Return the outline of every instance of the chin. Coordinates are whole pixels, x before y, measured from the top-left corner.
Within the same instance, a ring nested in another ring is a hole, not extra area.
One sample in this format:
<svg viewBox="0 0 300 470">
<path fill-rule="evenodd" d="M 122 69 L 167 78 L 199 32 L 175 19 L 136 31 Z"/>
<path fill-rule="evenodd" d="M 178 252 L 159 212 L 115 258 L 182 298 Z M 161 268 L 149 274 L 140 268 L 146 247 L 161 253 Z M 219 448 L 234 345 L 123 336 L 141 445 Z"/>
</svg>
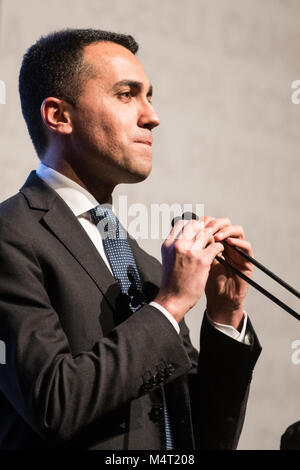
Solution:
<svg viewBox="0 0 300 470">
<path fill-rule="evenodd" d="M 136 165 L 129 168 L 127 172 L 126 177 L 128 183 L 134 183 L 143 181 L 150 175 L 152 168 L 152 162 L 150 161 L 143 161 L 145 162 L 140 162 L 140 165 Z"/>
<path fill-rule="evenodd" d="M 150 174 L 151 173 L 151 169 L 148 171 L 144 171 L 136 172 L 138 171 L 127 173 L 126 177 L 126 181 L 124 181 L 124 183 L 131 184 L 141 182 L 145 180 Z"/>
</svg>

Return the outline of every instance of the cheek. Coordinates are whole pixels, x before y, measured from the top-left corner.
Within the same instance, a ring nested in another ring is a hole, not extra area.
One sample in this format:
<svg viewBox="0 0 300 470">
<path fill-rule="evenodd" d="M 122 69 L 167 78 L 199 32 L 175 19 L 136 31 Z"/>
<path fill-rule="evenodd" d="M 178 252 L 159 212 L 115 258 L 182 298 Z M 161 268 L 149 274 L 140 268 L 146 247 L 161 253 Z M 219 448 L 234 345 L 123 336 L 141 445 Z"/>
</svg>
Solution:
<svg viewBox="0 0 300 470">
<path fill-rule="evenodd" d="M 136 121 L 136 117 L 133 110 L 128 107 L 126 109 L 122 106 L 114 106 L 114 103 L 108 103 L 104 102 L 95 102 L 93 106 L 82 106 L 79 112 L 78 127 L 78 131 L 85 140 L 88 140 L 99 148 L 101 147 L 107 150 L 115 150 L 118 148 L 123 148 L 128 145 L 134 140 Z"/>
<path fill-rule="evenodd" d="M 109 143 L 121 146 L 126 145 L 132 140 L 132 133 L 133 135 L 132 125 L 128 117 L 124 118 L 121 114 L 115 113 L 106 114 L 99 117 L 99 121 L 97 124 L 98 133 L 99 137 L 102 136 L 102 138 L 107 139 Z"/>
</svg>

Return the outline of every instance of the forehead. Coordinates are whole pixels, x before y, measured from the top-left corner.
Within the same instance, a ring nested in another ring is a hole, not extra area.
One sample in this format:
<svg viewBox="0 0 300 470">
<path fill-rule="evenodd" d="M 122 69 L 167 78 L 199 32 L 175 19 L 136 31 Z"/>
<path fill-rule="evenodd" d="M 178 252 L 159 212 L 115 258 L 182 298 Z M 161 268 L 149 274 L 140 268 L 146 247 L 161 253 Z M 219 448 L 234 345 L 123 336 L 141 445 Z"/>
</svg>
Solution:
<svg viewBox="0 0 300 470">
<path fill-rule="evenodd" d="M 112 84 L 122 80 L 127 79 L 143 82 L 147 87 L 150 84 L 142 65 L 135 55 L 131 53 L 128 49 L 118 44 L 110 42 L 99 42 L 85 47 L 83 52 L 84 56 L 84 61 L 94 66 L 97 74 L 97 78 Z"/>
</svg>

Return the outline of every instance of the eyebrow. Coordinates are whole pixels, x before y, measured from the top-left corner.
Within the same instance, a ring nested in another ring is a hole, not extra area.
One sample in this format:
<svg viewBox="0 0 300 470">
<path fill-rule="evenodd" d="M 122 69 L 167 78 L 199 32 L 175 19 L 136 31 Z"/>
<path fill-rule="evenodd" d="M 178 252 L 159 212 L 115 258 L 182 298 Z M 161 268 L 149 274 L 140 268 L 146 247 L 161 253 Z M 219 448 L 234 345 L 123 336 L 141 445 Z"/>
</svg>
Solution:
<svg viewBox="0 0 300 470">
<path fill-rule="evenodd" d="M 138 89 L 136 90 L 141 91 L 143 87 L 143 83 L 138 81 L 130 80 L 122 80 L 117 82 L 116 82 L 113 87 L 113 89 L 115 89 L 124 86 L 129 86 L 127 87 Z M 154 86 L 150 85 L 147 93 L 147 97 L 149 96 L 151 97 L 153 93 L 153 87 Z"/>
</svg>

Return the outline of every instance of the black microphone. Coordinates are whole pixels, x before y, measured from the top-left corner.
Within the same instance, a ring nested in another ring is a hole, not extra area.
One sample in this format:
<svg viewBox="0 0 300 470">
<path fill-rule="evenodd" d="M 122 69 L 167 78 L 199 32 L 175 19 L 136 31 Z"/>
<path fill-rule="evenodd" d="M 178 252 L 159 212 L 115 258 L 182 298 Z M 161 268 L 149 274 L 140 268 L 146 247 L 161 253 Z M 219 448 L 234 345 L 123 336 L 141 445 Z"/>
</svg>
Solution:
<svg viewBox="0 0 300 470">
<path fill-rule="evenodd" d="M 171 224 L 173 228 L 175 224 L 176 224 L 178 220 L 199 220 L 199 218 L 195 213 L 191 212 L 186 212 L 181 215 L 183 216 L 178 216 L 173 218 Z"/>
</svg>

